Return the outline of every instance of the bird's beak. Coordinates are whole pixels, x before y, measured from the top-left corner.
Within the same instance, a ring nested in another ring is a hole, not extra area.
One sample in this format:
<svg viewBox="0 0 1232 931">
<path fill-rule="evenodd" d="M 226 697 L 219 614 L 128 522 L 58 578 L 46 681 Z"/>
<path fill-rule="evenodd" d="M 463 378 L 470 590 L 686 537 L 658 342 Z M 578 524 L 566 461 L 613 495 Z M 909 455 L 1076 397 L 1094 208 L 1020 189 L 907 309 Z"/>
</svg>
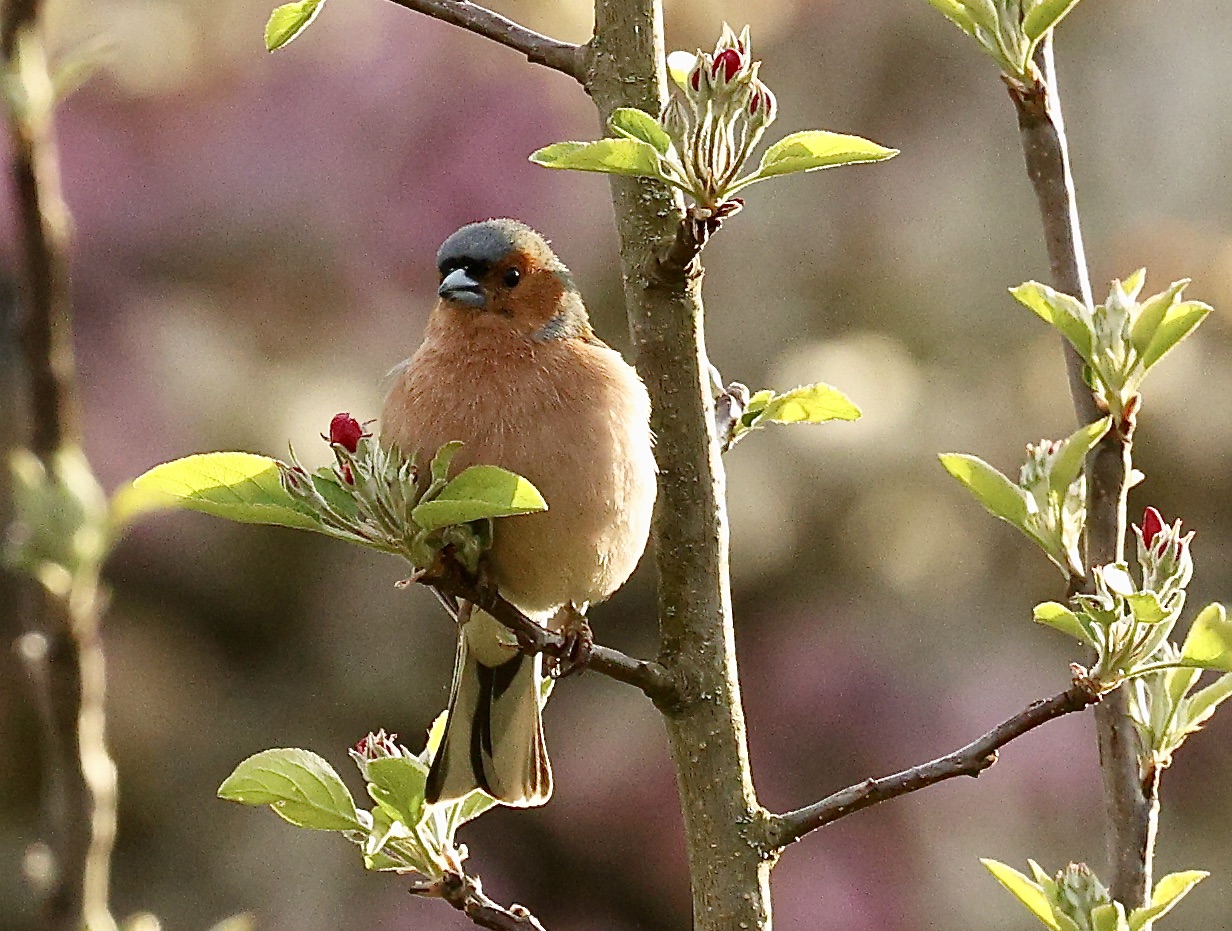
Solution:
<svg viewBox="0 0 1232 931">
<path fill-rule="evenodd" d="M 465 269 L 458 268 L 449 273 L 442 281 L 438 290 L 439 296 L 443 299 L 466 305 L 475 308 L 483 308 L 486 303 L 486 296 L 481 285 L 470 276 Z"/>
</svg>

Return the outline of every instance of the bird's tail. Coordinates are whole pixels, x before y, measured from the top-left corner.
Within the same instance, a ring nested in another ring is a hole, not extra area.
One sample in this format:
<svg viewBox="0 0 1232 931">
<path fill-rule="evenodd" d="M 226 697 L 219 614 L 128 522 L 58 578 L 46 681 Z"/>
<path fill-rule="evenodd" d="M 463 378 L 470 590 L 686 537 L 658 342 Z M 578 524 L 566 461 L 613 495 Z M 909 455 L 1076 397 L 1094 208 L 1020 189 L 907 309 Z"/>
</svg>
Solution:
<svg viewBox="0 0 1232 931">
<path fill-rule="evenodd" d="M 550 797 L 553 785 L 541 718 L 541 657 L 515 653 L 510 657 L 507 631 L 491 617 L 477 610 L 461 629 L 445 732 L 427 776 L 425 798 L 429 804 L 461 798 L 477 787 L 508 806 L 526 807 L 544 804 Z"/>
</svg>

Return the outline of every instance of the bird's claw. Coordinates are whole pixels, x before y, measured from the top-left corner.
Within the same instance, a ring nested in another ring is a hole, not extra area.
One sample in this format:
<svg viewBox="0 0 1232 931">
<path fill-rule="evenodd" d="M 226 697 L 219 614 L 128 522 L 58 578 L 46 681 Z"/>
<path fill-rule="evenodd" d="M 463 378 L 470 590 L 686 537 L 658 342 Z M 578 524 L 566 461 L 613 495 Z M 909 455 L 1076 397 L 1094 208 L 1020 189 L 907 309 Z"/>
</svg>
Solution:
<svg viewBox="0 0 1232 931">
<path fill-rule="evenodd" d="M 566 606 L 567 617 L 561 632 L 565 642 L 560 655 L 548 657 L 548 672 L 553 679 L 563 679 L 583 670 L 590 660 L 594 645 L 594 636 L 585 615 L 571 606 Z"/>
</svg>

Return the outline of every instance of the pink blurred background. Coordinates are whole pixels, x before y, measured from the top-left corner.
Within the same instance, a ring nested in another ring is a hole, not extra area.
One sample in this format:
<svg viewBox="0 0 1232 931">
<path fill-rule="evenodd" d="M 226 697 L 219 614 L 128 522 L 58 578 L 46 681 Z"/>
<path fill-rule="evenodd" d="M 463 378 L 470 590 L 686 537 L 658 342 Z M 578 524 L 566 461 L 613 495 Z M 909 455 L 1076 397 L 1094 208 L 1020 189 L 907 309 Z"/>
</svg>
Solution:
<svg viewBox="0 0 1232 931">
<path fill-rule="evenodd" d="M 737 632 L 756 780 L 764 803 L 779 811 L 955 748 L 1033 700 L 1064 689 L 1076 645 L 1031 623 L 1030 607 L 1063 591 L 1055 571 L 1007 526 L 989 519 L 938 467 L 937 452 L 966 450 L 1016 472 L 1024 444 L 1074 428 L 1056 338 L 1005 293 L 1008 286 L 1048 275 L 1033 198 L 1024 175 L 1013 111 L 993 65 L 922 0 L 749 4 L 696 0 L 667 4 L 669 47 L 711 46 L 723 20 L 752 24 L 754 49 L 781 107 L 771 138 L 808 126 L 861 134 L 903 151 L 893 162 L 762 184 L 707 252 L 708 346 L 725 377 L 782 389 L 818 379 L 842 387 L 866 412 L 862 423 L 776 429 L 749 439 L 728 456 Z M 459 224 L 490 216 L 515 215 L 546 233 L 579 279 L 601 336 L 627 348 L 607 181 L 529 165 L 533 148 L 598 133 L 593 108 L 576 84 L 505 49 L 378 0 L 332 0 L 307 33 L 273 57 L 260 44 L 269 6 L 234 0 L 63 0 L 52 7 L 51 37 L 65 53 L 101 40 L 103 67 L 61 110 L 58 126 L 66 198 L 75 218 L 76 339 L 90 460 L 109 489 L 162 460 L 218 448 L 326 459 L 317 436 L 337 410 L 375 417 L 386 372 L 414 348 L 435 295 L 434 249 Z M 442 904 L 411 899 L 398 877 L 365 873 L 351 845 L 215 799 L 216 787 L 239 759 L 270 746 L 305 746 L 327 757 L 359 792 L 345 749 L 370 729 L 390 728 L 413 747 L 446 700 L 453 633 L 426 591 L 398 592 L 399 563 L 308 535 L 181 514 L 153 518 L 133 532 L 109 562 L 110 737 L 122 784 L 120 836 L 114 864 L 116 915 L 151 910 L 171 929 L 198 929 L 245 910 L 266 930 L 470 928 Z M 1086 0 L 1063 26 L 1058 54 L 1095 290 L 1145 264 L 1152 292 L 1185 275 L 1217 313 L 1148 380 L 1136 460 L 1149 478 L 1132 496 L 1197 530 L 1191 607 L 1231 595 L 1232 348 L 1226 308 L 1232 307 L 1232 58 L 1232 12 L 1214 3 Z M 976 858 L 1104 865 L 1096 756 L 1090 716 L 1064 719 L 1013 744 L 985 777 L 943 785 L 854 816 L 788 849 L 774 875 L 778 926 L 831 931 L 1028 928 L 1032 920 L 986 875 Z M 673 775 L 657 713 L 632 690 L 590 674 L 562 684 L 547 711 L 558 793 L 544 810 L 493 812 L 463 831 L 474 869 L 497 900 L 525 902 L 551 930 L 685 928 L 689 902 Z M 1213 870 L 1167 926 L 1221 928 L 1232 902 L 1230 712 L 1188 744 L 1166 776 L 1158 870 Z M 20 854 L 37 833 L 38 758 L 33 713 L 16 663 L 4 653 L 0 692 L 0 927 L 34 928 L 33 902 L 20 881 Z M 655 650 L 650 562 L 593 620 L 600 640 L 646 656 Z M 581 0 L 522 0 L 501 11 L 566 40 L 588 38 L 591 8 Z M 12 282 L 16 242 L 6 188 L 0 278 Z M 9 319 L 0 343 L 8 388 L 15 379 Z M 0 604 L 13 634 L 12 601 L 0 577 Z"/>
</svg>

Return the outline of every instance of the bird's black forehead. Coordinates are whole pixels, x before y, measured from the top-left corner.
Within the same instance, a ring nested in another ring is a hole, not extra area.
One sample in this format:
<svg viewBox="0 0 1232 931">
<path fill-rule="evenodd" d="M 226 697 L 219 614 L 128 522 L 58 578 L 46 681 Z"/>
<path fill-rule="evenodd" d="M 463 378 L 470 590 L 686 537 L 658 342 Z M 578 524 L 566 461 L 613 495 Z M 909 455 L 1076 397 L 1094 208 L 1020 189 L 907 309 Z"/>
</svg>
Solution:
<svg viewBox="0 0 1232 931">
<path fill-rule="evenodd" d="M 540 265 L 567 276 L 567 271 L 543 237 L 530 227 L 518 221 L 509 219 L 492 219 L 463 226 L 444 241 L 437 253 L 437 267 L 443 273 L 459 267 L 473 267 L 483 269 L 500 263 L 517 250 L 537 260 Z"/>
</svg>

